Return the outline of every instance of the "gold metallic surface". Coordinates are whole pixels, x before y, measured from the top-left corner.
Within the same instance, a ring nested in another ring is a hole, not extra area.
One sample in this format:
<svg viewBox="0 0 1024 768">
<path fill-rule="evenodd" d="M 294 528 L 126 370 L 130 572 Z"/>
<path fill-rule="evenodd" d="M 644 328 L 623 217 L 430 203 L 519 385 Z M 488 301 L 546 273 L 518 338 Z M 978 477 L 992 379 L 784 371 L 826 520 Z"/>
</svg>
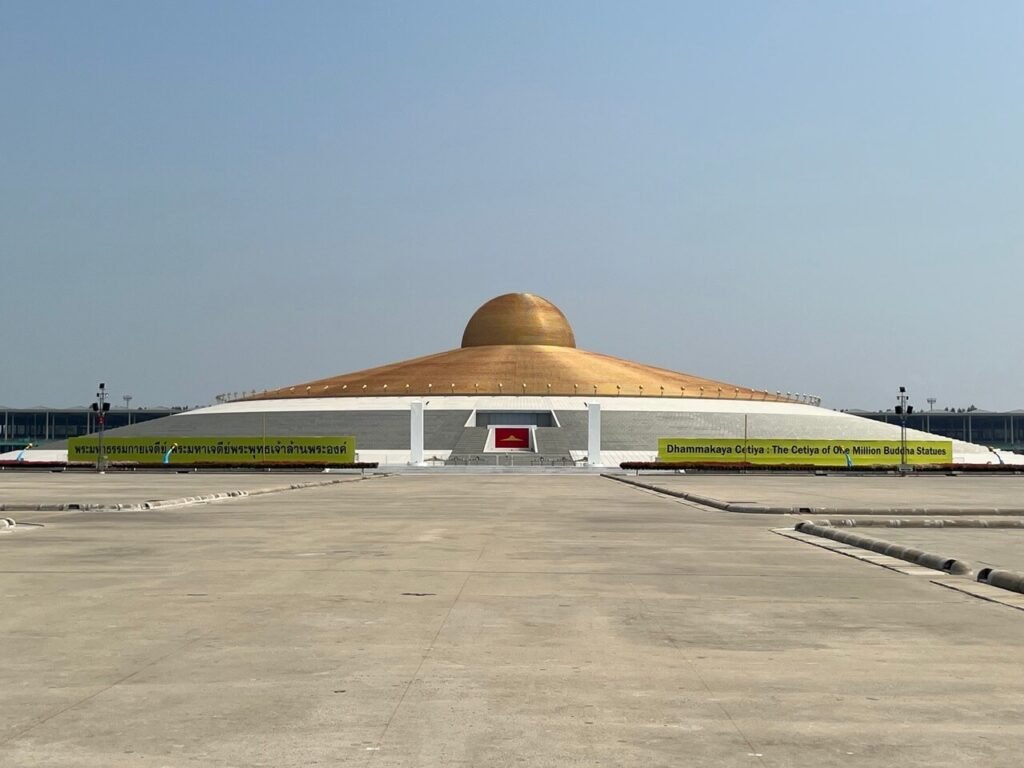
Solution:
<svg viewBox="0 0 1024 768">
<path fill-rule="evenodd" d="M 485 303 L 473 314 L 465 329 L 461 347 L 468 347 L 502 345 L 544 345 L 564 347 L 576 347 L 575 340 L 571 326 L 562 312 L 554 304 L 543 298 L 529 293 L 510 293 L 495 298 Z"/>
<path fill-rule="evenodd" d="M 303 397 L 471 395 L 594 396 L 620 396 L 712 398 L 756 400 L 783 400 L 787 398 L 690 375 L 653 367 L 579 349 L 546 345 L 493 345 L 457 349 L 366 370 L 261 393 L 255 399 Z"/>
<path fill-rule="evenodd" d="M 495 298 L 479 308 L 468 323 L 461 348 L 261 393 L 249 399 L 325 397 L 481 395 L 673 397 L 758 400 L 790 400 L 787 396 L 755 390 L 633 362 L 576 348 L 572 329 L 563 314 L 552 303 L 531 294 L 509 294 Z"/>
</svg>

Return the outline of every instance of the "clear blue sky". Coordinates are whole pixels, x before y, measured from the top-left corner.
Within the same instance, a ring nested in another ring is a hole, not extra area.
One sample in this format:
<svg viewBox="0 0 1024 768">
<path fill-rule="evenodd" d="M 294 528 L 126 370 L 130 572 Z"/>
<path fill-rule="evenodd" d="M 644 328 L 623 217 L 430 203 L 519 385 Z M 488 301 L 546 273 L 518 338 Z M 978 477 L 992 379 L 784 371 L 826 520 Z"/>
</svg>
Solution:
<svg viewBox="0 0 1024 768">
<path fill-rule="evenodd" d="M 0 2 L 0 405 L 86 404 L 101 380 L 139 405 L 207 403 L 218 393 L 281 386 L 458 346 L 466 319 L 487 298 L 510 291 L 538 292 L 566 311 L 581 347 L 753 387 L 819 394 L 830 407 L 888 407 L 899 384 L 942 405 L 1024 409 L 1020 332 L 1024 324 L 1024 4 L 1017 2 L 557 2 L 231 2 Z"/>
</svg>

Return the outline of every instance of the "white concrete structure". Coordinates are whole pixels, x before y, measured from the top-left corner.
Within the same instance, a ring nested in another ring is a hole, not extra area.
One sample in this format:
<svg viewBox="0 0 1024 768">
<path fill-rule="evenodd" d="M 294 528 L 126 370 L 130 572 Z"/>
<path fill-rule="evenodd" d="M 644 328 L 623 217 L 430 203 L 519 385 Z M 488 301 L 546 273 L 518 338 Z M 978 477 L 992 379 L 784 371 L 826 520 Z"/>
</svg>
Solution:
<svg viewBox="0 0 1024 768">
<path fill-rule="evenodd" d="M 587 447 L 588 465 L 598 467 L 603 466 L 602 460 L 601 437 L 601 407 L 600 403 L 588 403 L 588 438 Z"/>
<path fill-rule="evenodd" d="M 410 405 L 410 456 L 409 463 L 418 466 L 423 464 L 424 458 L 424 402 L 415 399 Z"/>
<path fill-rule="evenodd" d="M 803 403 L 745 400 L 647 397 L 613 397 L 590 398 L 527 396 L 455 396 L 434 396 L 426 409 L 422 397 L 306 398 L 237 401 L 193 410 L 107 433 L 111 435 L 187 435 L 230 434 L 249 434 L 266 422 L 268 432 L 277 434 L 301 424 L 304 434 L 356 434 L 358 459 L 396 465 L 444 462 L 451 457 L 460 434 L 475 427 L 480 413 L 553 413 L 559 426 L 547 430 L 564 430 L 570 457 L 596 465 L 617 466 L 620 462 L 655 460 L 658 437 L 704 437 L 743 438 L 770 438 L 860 440 L 900 440 L 900 427 Z M 976 444 L 953 440 L 955 463 L 1024 465 L 1024 456 Z M 25 461 L 63 460 L 66 450 L 28 450 Z M 932 434 L 907 429 L 907 440 L 945 439 Z M 448 433 L 435 427 L 438 421 L 450 425 Z M 330 425 L 330 430 L 318 429 L 316 424 Z M 0 458 L 14 460 L 15 451 Z"/>
</svg>

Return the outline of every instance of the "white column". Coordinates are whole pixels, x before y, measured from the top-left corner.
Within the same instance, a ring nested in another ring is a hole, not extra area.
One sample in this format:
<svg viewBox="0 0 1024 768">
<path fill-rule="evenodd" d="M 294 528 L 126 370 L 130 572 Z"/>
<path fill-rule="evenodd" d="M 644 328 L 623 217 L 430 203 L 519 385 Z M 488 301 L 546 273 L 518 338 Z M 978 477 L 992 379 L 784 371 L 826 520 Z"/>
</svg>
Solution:
<svg viewBox="0 0 1024 768">
<path fill-rule="evenodd" d="M 588 403 L 588 466 L 602 466 L 601 453 L 601 409 L 599 403 Z"/>
<path fill-rule="evenodd" d="M 421 401 L 412 401 L 410 408 L 410 464 L 415 465 L 422 465 L 424 460 L 424 403 Z"/>
</svg>

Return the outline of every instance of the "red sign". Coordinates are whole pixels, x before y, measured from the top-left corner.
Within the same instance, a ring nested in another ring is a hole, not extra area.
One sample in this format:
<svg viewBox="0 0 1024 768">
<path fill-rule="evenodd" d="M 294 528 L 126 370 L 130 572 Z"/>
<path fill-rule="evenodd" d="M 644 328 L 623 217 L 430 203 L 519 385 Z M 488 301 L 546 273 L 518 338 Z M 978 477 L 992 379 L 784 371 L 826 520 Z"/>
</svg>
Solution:
<svg viewBox="0 0 1024 768">
<path fill-rule="evenodd" d="M 497 449 L 518 449 L 529 450 L 531 446 L 530 443 L 530 429 L 527 427 L 494 427 L 494 447 Z"/>
</svg>

